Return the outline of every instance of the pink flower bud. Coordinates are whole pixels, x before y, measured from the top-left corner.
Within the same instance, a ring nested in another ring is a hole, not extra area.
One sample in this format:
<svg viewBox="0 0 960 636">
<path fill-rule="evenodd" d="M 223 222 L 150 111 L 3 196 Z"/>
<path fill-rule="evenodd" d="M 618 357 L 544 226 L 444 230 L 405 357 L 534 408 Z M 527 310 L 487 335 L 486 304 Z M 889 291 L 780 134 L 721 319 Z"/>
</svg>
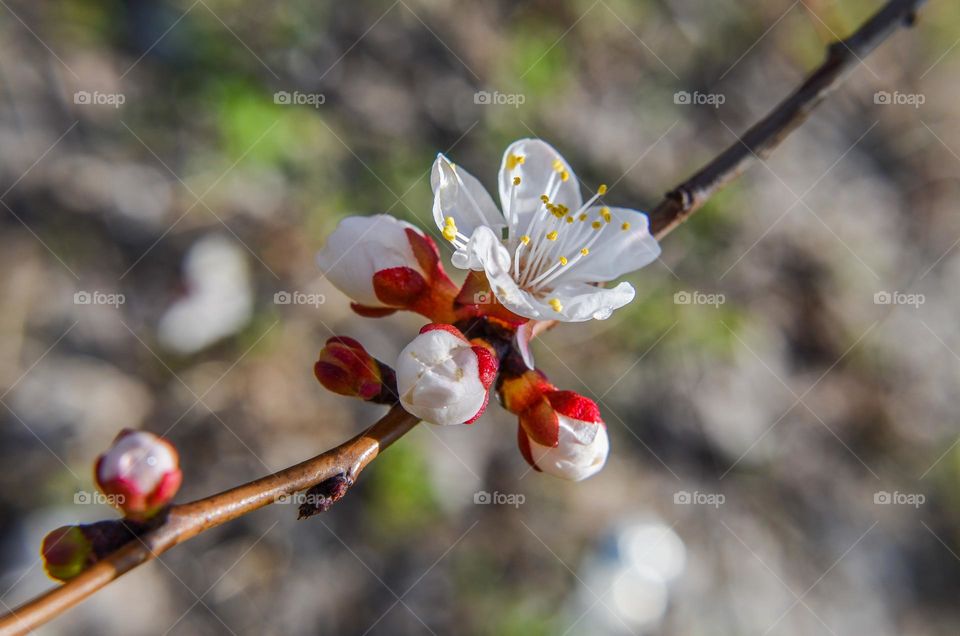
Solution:
<svg viewBox="0 0 960 636">
<path fill-rule="evenodd" d="M 171 500 L 179 488 L 182 479 L 177 452 L 173 446 L 161 438 L 149 432 L 125 429 L 115 439 L 109 449 L 98 458 L 95 470 L 96 482 L 103 493 L 112 496 L 115 504 L 126 517 L 136 520 L 144 520 L 154 515 Z"/>
<path fill-rule="evenodd" d="M 380 403 L 396 403 L 395 376 L 392 369 L 371 356 L 358 341 L 347 337 L 335 337 L 329 339 L 320 353 L 318 361 L 314 364 L 314 373 L 320 383 L 329 390 L 337 394 Z"/>
<path fill-rule="evenodd" d="M 74 577 L 85 569 L 94 559 L 92 544 L 79 526 L 63 526 L 50 532 L 44 537 L 41 549 L 41 553 L 45 570 L 50 577 L 62 581 L 66 581 Z"/>
<path fill-rule="evenodd" d="M 498 365 L 496 357 L 484 346 L 471 344 L 457 328 L 447 324 L 432 324 L 424 327 L 416 338 L 401 352 L 397 364 L 397 383 L 401 403 L 407 411 L 428 422 L 443 425 L 471 423 L 480 417 L 486 406 L 489 396 L 488 390 L 496 377 Z"/>
<path fill-rule="evenodd" d="M 605 425 L 594 402 L 571 391 L 550 391 L 544 394 L 544 407 L 531 408 L 521 414 L 518 441 L 522 455 L 533 468 L 568 480 L 579 481 L 598 473 L 605 463 L 609 449 L 609 441 Z"/>
</svg>

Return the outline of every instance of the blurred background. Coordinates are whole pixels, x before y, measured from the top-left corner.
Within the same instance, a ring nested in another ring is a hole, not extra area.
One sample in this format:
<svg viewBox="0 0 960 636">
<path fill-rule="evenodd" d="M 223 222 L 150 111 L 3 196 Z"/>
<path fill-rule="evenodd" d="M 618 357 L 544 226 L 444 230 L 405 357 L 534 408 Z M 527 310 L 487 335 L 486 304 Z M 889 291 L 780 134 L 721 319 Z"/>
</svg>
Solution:
<svg viewBox="0 0 960 636">
<path fill-rule="evenodd" d="M 295 505 L 275 505 L 203 535 L 138 569 L 39 631 L 45 634 L 956 634 L 960 629 L 960 447 L 955 413 L 960 352 L 960 222 L 956 202 L 960 193 L 960 12 L 949 2 L 930 2 L 914 29 L 896 33 L 766 162 L 755 166 L 663 242 L 663 260 L 630 277 L 639 298 L 605 322 L 560 326 L 534 345 L 538 364 L 557 385 L 598 399 L 611 435 L 611 458 L 602 474 L 576 485 L 529 471 L 516 448 L 514 419 L 495 406 L 472 427 L 417 427 L 369 467 L 348 497 L 327 514 L 298 523 Z M 821 62 L 828 42 L 850 33 L 882 4 L 879 0 L 455 2 L 436 0 L 314 2 L 2 0 L 0 27 L 0 464 L 0 602 L 11 608 L 51 586 L 37 557 L 42 536 L 56 525 L 114 517 L 109 507 L 91 501 L 93 460 L 123 426 L 166 434 L 180 450 L 186 480 L 178 501 L 192 500 L 296 463 L 359 432 L 383 411 L 324 392 L 310 372 L 318 350 L 331 334 L 356 336 L 379 358 L 392 360 L 423 322 L 417 316 L 359 319 L 313 264 L 314 253 L 344 215 L 389 212 L 433 232 L 428 169 L 439 150 L 493 187 L 502 150 L 517 137 L 542 137 L 565 154 L 585 185 L 610 184 L 609 203 L 643 209 L 732 142 Z"/>
</svg>

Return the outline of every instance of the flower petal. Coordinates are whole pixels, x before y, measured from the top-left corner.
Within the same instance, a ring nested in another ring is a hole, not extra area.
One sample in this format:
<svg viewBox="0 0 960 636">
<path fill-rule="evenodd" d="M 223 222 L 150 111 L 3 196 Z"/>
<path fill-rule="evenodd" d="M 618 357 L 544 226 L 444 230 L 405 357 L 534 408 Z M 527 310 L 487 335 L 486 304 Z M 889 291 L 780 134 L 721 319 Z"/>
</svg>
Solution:
<svg viewBox="0 0 960 636">
<path fill-rule="evenodd" d="M 478 180 L 460 166 L 456 166 L 439 153 L 431 171 L 431 183 L 434 193 L 433 213 L 436 224 L 441 231 L 444 229 L 447 217 L 452 217 L 456 223 L 457 231 L 469 237 L 478 226 L 487 226 L 495 229 L 499 235 L 500 229 L 506 226 L 505 220 L 487 191 Z"/>
<path fill-rule="evenodd" d="M 612 280 L 650 264 L 658 258 L 661 251 L 657 240 L 650 234 L 648 217 L 642 212 L 625 208 L 606 207 L 610 215 L 610 221 L 590 250 L 590 254 L 569 267 L 557 280 L 562 283 L 569 282 L 604 282 Z M 601 218 L 602 206 L 593 206 L 587 212 L 590 218 Z"/>
<path fill-rule="evenodd" d="M 369 216 L 351 216 L 343 219 L 328 239 L 324 248 L 316 256 L 319 267 L 331 283 L 360 305 L 374 308 L 384 306 L 374 291 L 373 276 L 375 272 L 396 267 L 408 267 L 418 271 L 420 266 L 415 256 L 407 234 L 408 229 L 419 232 L 414 226 L 386 214 Z"/>
<path fill-rule="evenodd" d="M 511 205 L 512 190 L 516 190 L 516 197 L 509 212 L 518 218 L 519 232 L 523 232 L 529 223 L 530 216 L 542 207 L 541 195 L 550 195 L 552 203 L 565 205 L 573 212 L 583 206 L 579 183 L 573 170 L 558 151 L 548 144 L 538 139 L 522 139 L 511 144 L 504 153 L 498 181 L 502 209 L 506 215 Z M 514 177 L 520 177 L 520 185 L 514 185 Z M 547 189 L 552 182 L 555 193 Z M 566 180 L 562 178 L 565 172 Z"/>
</svg>

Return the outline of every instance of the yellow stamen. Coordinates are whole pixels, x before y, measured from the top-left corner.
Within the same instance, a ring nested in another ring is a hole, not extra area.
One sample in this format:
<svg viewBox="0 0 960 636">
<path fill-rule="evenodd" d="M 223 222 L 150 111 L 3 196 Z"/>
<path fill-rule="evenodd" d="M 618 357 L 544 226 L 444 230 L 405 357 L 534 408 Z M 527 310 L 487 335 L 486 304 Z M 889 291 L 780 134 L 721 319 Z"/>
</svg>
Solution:
<svg viewBox="0 0 960 636">
<path fill-rule="evenodd" d="M 608 189 L 607 185 L 605 184 L 601 184 L 598 189 L 597 195 L 601 196 L 605 195 Z"/>
<path fill-rule="evenodd" d="M 515 186 L 519 186 L 521 183 L 521 177 L 517 176 L 513 178 L 513 185 Z"/>
<path fill-rule="evenodd" d="M 590 250 L 587 248 L 582 248 L 580 251 L 581 255 L 585 256 L 589 254 Z"/>
<path fill-rule="evenodd" d="M 574 220 L 572 216 L 567 216 L 565 220 L 566 220 L 566 223 L 571 224 L 575 221 Z"/>
<path fill-rule="evenodd" d="M 603 207 L 600 211 L 600 215 L 606 223 L 611 223 L 611 215 L 610 211 L 608 207 Z"/>
<path fill-rule="evenodd" d="M 453 217 L 448 215 L 445 219 L 445 225 L 448 226 L 455 226 L 455 221 Z"/>
<path fill-rule="evenodd" d="M 511 170 L 515 169 L 517 165 L 522 165 L 525 161 L 525 156 L 519 155 L 509 154 L 507 158 L 507 169 Z"/>
<path fill-rule="evenodd" d="M 453 225 L 446 225 L 442 231 L 442 234 L 445 239 L 451 242 L 455 241 L 457 233 L 457 228 Z"/>
<path fill-rule="evenodd" d="M 559 261 L 560 265 L 564 266 L 568 264 L 568 260 L 566 257 L 562 256 L 559 259 Z"/>
<path fill-rule="evenodd" d="M 549 198 L 546 194 L 542 194 L 540 198 L 542 202 L 546 204 L 547 203 L 549 202 Z"/>
<path fill-rule="evenodd" d="M 555 159 L 552 165 L 553 168 L 556 172 L 561 173 L 565 170 L 563 163 L 559 159 Z"/>
<path fill-rule="evenodd" d="M 562 311 L 563 307 L 561 303 L 558 299 L 554 298 L 549 301 L 550 306 L 552 307 L 554 311 L 558 313 Z"/>
<path fill-rule="evenodd" d="M 520 238 L 520 242 L 524 245 L 528 245 L 530 243 L 531 239 L 528 235 L 522 235 Z"/>
<path fill-rule="evenodd" d="M 565 182 L 569 180 L 569 172 L 566 170 L 564 170 L 560 172 L 561 177 L 561 181 Z"/>
<path fill-rule="evenodd" d="M 630 229 L 630 223 L 626 222 L 624 222 L 621 227 L 622 230 L 626 231 Z"/>
<path fill-rule="evenodd" d="M 581 215 L 580 213 L 579 220 L 582 222 L 586 221 L 588 217 L 589 216 L 585 213 L 582 213 Z"/>
<path fill-rule="evenodd" d="M 591 225 L 593 229 L 600 229 L 602 225 L 603 224 L 599 221 L 594 221 Z"/>
<path fill-rule="evenodd" d="M 546 236 L 547 239 L 551 241 L 556 241 L 558 237 L 558 232 L 554 230 L 554 231 L 549 232 Z"/>
</svg>

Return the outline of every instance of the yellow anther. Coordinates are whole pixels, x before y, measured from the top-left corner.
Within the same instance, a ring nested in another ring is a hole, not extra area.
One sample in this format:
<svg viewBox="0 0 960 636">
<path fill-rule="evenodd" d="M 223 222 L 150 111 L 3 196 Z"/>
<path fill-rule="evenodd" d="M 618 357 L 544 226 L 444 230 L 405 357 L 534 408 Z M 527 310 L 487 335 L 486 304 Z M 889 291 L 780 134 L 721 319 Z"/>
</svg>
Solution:
<svg viewBox="0 0 960 636">
<path fill-rule="evenodd" d="M 585 256 L 589 254 L 590 250 L 589 249 L 585 247 L 580 250 L 581 255 Z"/>
<path fill-rule="evenodd" d="M 507 169 L 511 170 L 515 169 L 517 165 L 522 165 L 525 161 L 525 156 L 519 155 L 509 154 L 507 158 Z"/>
<path fill-rule="evenodd" d="M 565 170 L 564 165 L 561 160 L 557 159 L 555 159 L 552 165 L 553 168 L 556 172 L 561 173 Z"/>
<path fill-rule="evenodd" d="M 552 307 L 554 311 L 558 313 L 562 311 L 563 307 L 561 303 L 558 299 L 554 298 L 549 301 L 550 306 Z"/>
<path fill-rule="evenodd" d="M 602 227 L 602 223 L 599 221 L 593 221 L 591 225 L 593 229 L 599 229 Z"/>
<path fill-rule="evenodd" d="M 569 180 L 569 172 L 566 170 L 562 170 L 560 173 L 561 177 L 561 181 L 565 182 Z"/>
<path fill-rule="evenodd" d="M 579 215 L 579 220 L 582 222 L 586 221 L 588 217 L 589 216 L 585 213 L 583 213 Z"/>
<path fill-rule="evenodd" d="M 445 225 L 448 226 L 455 226 L 455 221 L 453 217 L 448 215 L 445 219 Z"/>
<path fill-rule="evenodd" d="M 558 233 L 556 230 L 549 232 L 546 236 L 547 239 L 551 241 L 556 241 L 558 237 Z"/>
<path fill-rule="evenodd" d="M 528 235 L 522 235 L 520 238 L 520 242 L 524 245 L 528 245 L 530 243 L 531 239 Z"/>
<path fill-rule="evenodd" d="M 630 223 L 626 222 L 624 222 L 621 227 L 622 230 L 626 231 L 630 229 Z"/>
<path fill-rule="evenodd" d="M 566 257 L 562 256 L 560 258 L 559 256 L 559 261 L 560 265 L 565 266 L 568 264 L 568 260 Z"/>
<path fill-rule="evenodd" d="M 567 216 L 565 220 L 566 220 L 566 223 L 571 224 L 575 221 L 574 220 L 572 216 Z"/>
<path fill-rule="evenodd" d="M 517 176 L 513 178 L 513 185 L 515 186 L 519 186 L 521 183 L 521 177 Z"/>
<path fill-rule="evenodd" d="M 540 200 L 545 204 L 549 202 L 549 198 L 546 194 L 542 194 L 544 195 L 541 195 Z"/>
<path fill-rule="evenodd" d="M 611 215 L 610 211 L 608 207 L 602 207 L 600 211 L 600 215 L 606 223 L 611 223 Z"/>
<path fill-rule="evenodd" d="M 445 239 L 451 242 L 455 240 L 457 234 L 457 230 L 455 226 L 451 225 L 446 225 L 442 231 L 442 234 Z"/>
<path fill-rule="evenodd" d="M 607 185 L 605 184 L 601 184 L 598 189 L 597 195 L 601 196 L 605 195 L 608 189 Z"/>
</svg>

